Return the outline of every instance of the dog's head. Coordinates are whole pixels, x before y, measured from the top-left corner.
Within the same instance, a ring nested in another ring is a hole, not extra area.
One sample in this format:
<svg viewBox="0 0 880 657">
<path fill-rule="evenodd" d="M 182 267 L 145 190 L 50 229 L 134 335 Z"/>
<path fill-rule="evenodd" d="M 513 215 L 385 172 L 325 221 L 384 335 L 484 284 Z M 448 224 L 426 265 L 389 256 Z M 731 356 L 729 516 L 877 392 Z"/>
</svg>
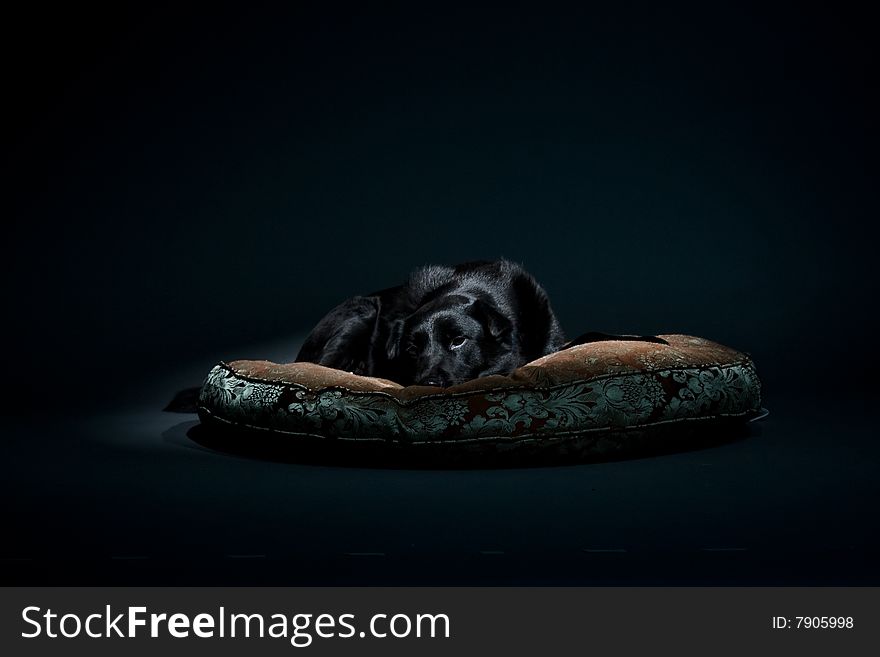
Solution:
<svg viewBox="0 0 880 657">
<path fill-rule="evenodd" d="M 392 324 L 387 345 L 388 358 L 398 363 L 401 382 L 445 387 L 490 374 L 511 371 L 517 364 L 514 346 L 513 324 L 509 318 L 490 302 L 463 295 L 451 294 L 439 297 L 420 307 L 411 315 Z"/>
</svg>

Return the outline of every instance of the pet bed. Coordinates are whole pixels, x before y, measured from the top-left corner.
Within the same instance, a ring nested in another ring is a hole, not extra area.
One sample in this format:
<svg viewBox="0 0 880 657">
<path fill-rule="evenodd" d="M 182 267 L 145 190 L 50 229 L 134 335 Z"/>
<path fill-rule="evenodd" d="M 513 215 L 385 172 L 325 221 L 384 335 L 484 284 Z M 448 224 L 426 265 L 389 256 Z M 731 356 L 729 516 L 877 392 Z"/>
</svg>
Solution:
<svg viewBox="0 0 880 657">
<path fill-rule="evenodd" d="M 487 376 L 447 388 L 403 386 L 388 380 L 361 376 L 309 363 L 277 364 L 269 361 L 241 360 L 218 364 L 210 372 L 199 393 L 198 411 L 205 428 L 231 431 L 245 441 L 247 435 L 268 434 L 292 443 L 321 443 L 337 451 L 349 448 L 496 453 L 527 450 L 547 450 L 577 456 L 601 456 L 621 452 L 636 442 L 659 441 L 689 430 L 741 423 L 761 415 L 761 384 L 749 355 L 702 338 L 685 335 L 664 335 L 652 341 L 603 340 L 569 347 L 529 363 L 506 376 Z"/>
</svg>

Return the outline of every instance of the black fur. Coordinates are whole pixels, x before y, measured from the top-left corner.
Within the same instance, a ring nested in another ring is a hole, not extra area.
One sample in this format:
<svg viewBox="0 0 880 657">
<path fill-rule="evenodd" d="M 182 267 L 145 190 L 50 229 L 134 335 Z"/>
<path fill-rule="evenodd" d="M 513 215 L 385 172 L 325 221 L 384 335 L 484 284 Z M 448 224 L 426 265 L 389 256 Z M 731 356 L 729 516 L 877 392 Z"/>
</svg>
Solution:
<svg viewBox="0 0 880 657">
<path fill-rule="evenodd" d="M 543 288 L 519 265 L 503 260 L 489 262 L 472 262 L 453 266 L 427 266 L 413 272 L 404 285 L 347 300 L 329 312 L 308 336 L 296 360 L 315 363 L 364 375 L 389 379 L 405 385 L 413 384 L 447 386 L 490 374 L 507 374 L 523 364 L 559 349 L 565 344 L 565 338 Z"/>
</svg>

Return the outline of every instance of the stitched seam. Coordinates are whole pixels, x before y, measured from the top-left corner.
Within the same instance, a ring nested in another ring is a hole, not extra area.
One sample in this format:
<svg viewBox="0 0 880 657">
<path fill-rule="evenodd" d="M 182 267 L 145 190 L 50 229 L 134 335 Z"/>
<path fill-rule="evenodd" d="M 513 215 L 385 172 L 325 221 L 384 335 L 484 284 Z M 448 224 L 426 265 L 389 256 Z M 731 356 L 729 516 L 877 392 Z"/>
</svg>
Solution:
<svg viewBox="0 0 880 657">
<path fill-rule="evenodd" d="M 535 433 L 520 434 L 516 436 L 491 436 L 454 439 L 435 439 L 412 441 L 394 437 L 384 438 L 329 436 L 313 433 L 292 431 L 284 429 L 261 426 L 227 419 L 217 415 L 203 405 L 198 405 L 199 410 L 203 411 L 213 419 L 218 420 L 226 424 L 256 430 L 295 436 L 305 436 L 319 438 L 326 441 L 369 442 L 395 443 L 405 445 L 428 445 L 433 444 L 450 445 L 454 444 L 493 441 L 511 442 L 515 443 L 526 440 L 552 440 L 556 438 L 567 438 L 584 434 L 605 432 L 634 431 L 685 422 L 709 422 L 713 420 L 741 418 L 758 413 L 757 409 L 751 409 L 738 413 L 722 413 L 705 416 L 676 418 L 626 426 L 607 426 L 565 431 L 553 431 L 545 434 Z"/>
</svg>

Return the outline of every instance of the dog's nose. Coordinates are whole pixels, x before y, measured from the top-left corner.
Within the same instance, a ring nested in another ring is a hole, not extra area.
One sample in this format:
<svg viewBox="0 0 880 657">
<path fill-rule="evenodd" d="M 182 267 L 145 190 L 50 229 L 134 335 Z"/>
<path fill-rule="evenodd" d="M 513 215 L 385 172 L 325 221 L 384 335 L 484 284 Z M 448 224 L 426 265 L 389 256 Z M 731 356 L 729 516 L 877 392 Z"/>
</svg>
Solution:
<svg viewBox="0 0 880 657">
<path fill-rule="evenodd" d="M 436 370 L 426 372 L 423 376 L 416 378 L 420 385 L 429 386 L 444 387 L 448 386 L 450 382 L 447 374 L 441 370 Z"/>
<path fill-rule="evenodd" d="M 418 384 L 426 386 L 447 387 L 450 383 L 451 377 L 442 369 L 437 367 L 423 369 L 415 379 Z"/>
</svg>

